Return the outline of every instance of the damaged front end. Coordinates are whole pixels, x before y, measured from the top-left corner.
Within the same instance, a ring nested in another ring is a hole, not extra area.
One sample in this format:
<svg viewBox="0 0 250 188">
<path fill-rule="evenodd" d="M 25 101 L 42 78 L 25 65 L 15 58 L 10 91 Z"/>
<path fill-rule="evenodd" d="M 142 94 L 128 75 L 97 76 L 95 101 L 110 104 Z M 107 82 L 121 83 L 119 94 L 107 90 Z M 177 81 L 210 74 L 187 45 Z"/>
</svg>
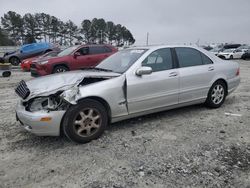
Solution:
<svg viewBox="0 0 250 188">
<path fill-rule="evenodd" d="M 31 93 L 28 87 L 24 81 L 22 80 L 14 91 L 23 99 L 21 102 L 23 106 L 24 106 L 26 111 L 30 112 L 43 111 L 51 111 L 66 110 L 69 106 L 70 104 L 63 99 L 62 95 L 69 96 L 62 93 L 65 93 L 62 91 L 58 91 L 54 94 L 50 94 L 49 96 L 39 96 L 26 100 L 30 94 Z"/>
<path fill-rule="evenodd" d="M 39 97 L 33 98 L 26 102 L 23 102 L 23 104 L 26 108 L 27 111 L 34 112 L 43 110 L 48 111 L 52 111 L 65 110 L 71 105 L 62 98 L 60 93 L 62 93 L 63 92 L 58 92 L 55 94 L 51 95 L 47 97 Z"/>
<path fill-rule="evenodd" d="M 82 71 L 74 71 L 61 74 L 56 74 L 35 79 L 31 80 L 27 82 L 23 81 L 20 82 L 15 91 L 21 98 L 28 111 L 50 110 L 65 110 L 68 104 L 76 104 L 77 102 L 75 98 L 79 91 L 79 87 L 84 86 L 119 76 L 120 74 L 109 72 Z"/>
<path fill-rule="evenodd" d="M 27 82 L 23 81 L 20 82 L 15 91 L 21 99 L 17 106 L 16 110 L 17 120 L 19 120 L 26 130 L 40 136 L 56 136 L 60 135 L 60 126 L 64 115 L 71 105 L 77 104 L 77 100 L 81 98 L 81 95 L 79 91 L 81 87 L 112 78 L 117 76 L 120 74 L 108 73 L 103 73 L 101 74 L 97 72 L 70 72 L 72 73 L 56 74 L 52 76 L 47 76 L 41 79 L 42 78 L 35 79 Z"/>
</svg>

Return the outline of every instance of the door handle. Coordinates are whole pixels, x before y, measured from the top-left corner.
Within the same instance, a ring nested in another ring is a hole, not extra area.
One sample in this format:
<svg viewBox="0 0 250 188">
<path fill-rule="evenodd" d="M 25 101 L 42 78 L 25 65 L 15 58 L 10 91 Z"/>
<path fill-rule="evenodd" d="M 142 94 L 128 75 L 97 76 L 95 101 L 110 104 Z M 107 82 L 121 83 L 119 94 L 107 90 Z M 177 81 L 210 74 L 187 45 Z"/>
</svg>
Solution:
<svg viewBox="0 0 250 188">
<path fill-rule="evenodd" d="M 178 73 L 176 72 L 171 72 L 169 75 L 169 77 L 174 77 L 178 75 Z"/>
<path fill-rule="evenodd" d="M 208 68 L 208 71 L 213 71 L 214 69 L 214 67 L 212 66 Z"/>
</svg>

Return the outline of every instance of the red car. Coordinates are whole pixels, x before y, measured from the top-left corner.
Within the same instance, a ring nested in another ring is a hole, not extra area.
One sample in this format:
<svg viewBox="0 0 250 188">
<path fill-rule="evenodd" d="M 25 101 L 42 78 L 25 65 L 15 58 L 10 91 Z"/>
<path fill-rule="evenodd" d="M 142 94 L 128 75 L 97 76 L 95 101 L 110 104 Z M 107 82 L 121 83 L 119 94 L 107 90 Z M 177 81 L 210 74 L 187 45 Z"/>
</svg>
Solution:
<svg viewBox="0 0 250 188">
<path fill-rule="evenodd" d="M 35 77 L 40 76 L 73 70 L 90 67 L 94 67 L 97 65 L 104 59 L 116 52 L 118 52 L 116 48 L 110 45 L 79 45 L 77 46 L 73 46 L 66 49 L 61 52 L 55 57 L 53 57 L 49 59 L 36 62 L 31 64 L 31 75 Z"/>
<path fill-rule="evenodd" d="M 42 61 L 40 60 L 45 60 L 47 58 L 54 57 L 60 52 L 58 51 L 52 51 L 48 52 L 45 54 L 41 56 L 38 56 L 26 59 L 23 60 L 20 65 L 22 70 L 25 71 L 30 71 L 30 66 L 33 62 Z"/>
</svg>

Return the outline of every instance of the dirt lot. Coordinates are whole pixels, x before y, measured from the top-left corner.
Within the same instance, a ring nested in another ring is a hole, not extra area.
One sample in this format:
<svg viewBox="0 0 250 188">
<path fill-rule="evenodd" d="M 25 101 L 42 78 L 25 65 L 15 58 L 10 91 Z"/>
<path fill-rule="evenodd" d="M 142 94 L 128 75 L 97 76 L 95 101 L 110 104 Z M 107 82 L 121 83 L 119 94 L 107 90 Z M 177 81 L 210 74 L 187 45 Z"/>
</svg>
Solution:
<svg viewBox="0 0 250 188">
<path fill-rule="evenodd" d="M 15 85 L 22 79 L 26 80 L 31 79 L 28 73 L 14 71 L 12 78 L 0 78 L 0 187 L 122 187 L 246 187 L 250 188 L 250 68 L 250 61 L 239 62 L 241 67 L 241 86 L 227 98 L 224 105 L 218 109 L 208 109 L 202 105 L 198 105 L 160 113 L 125 121 L 111 125 L 101 138 L 84 145 L 80 145 L 69 142 L 66 138 L 38 137 L 30 134 L 21 129 L 15 119 L 15 104 L 18 99 L 13 90 Z M 225 112 L 240 114 L 241 117 L 225 115 Z"/>
</svg>

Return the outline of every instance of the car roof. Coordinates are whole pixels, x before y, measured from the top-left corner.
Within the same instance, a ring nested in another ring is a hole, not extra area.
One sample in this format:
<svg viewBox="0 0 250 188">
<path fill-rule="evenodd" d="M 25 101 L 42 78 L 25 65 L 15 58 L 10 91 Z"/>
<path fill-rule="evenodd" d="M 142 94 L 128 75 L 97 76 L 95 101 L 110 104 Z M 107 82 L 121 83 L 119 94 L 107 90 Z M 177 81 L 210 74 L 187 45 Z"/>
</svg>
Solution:
<svg viewBox="0 0 250 188">
<path fill-rule="evenodd" d="M 203 49 L 195 45 L 181 45 L 177 44 L 179 45 L 156 45 L 140 46 L 134 46 L 126 49 L 153 49 L 151 50 L 155 49 L 166 48 L 170 48 L 185 47 L 197 49 Z"/>
<path fill-rule="evenodd" d="M 175 44 L 171 45 L 173 44 L 169 45 L 159 45 L 143 46 L 134 46 L 126 49 L 142 49 L 147 50 L 151 52 L 152 52 L 159 49 L 164 48 L 179 48 L 177 47 L 191 48 L 195 49 L 205 54 L 214 62 L 221 60 L 221 59 L 216 56 L 210 52 L 202 48 L 197 46 L 198 45 L 191 45 L 179 44 L 173 45 Z"/>
</svg>

